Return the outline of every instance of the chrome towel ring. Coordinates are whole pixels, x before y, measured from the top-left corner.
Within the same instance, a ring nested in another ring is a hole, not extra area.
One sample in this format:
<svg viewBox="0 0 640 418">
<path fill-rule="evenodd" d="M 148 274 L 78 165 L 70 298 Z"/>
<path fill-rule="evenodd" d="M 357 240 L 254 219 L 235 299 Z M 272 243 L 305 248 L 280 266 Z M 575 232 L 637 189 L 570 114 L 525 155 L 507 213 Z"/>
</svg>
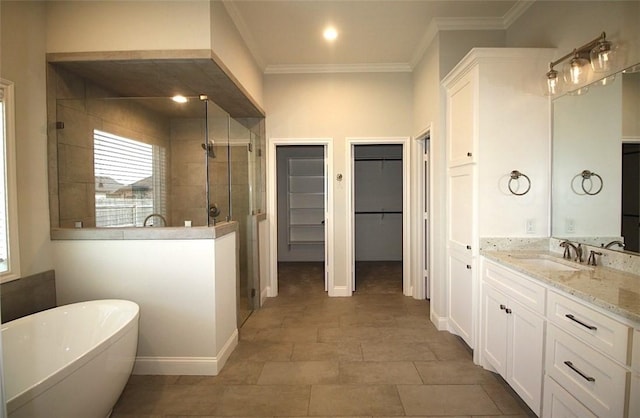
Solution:
<svg viewBox="0 0 640 418">
<path fill-rule="evenodd" d="M 582 179 L 581 186 L 585 194 L 590 195 L 597 195 L 602 190 L 603 186 L 603 181 L 600 175 L 588 170 L 583 170 L 581 174 Z M 594 192 L 590 192 L 593 187 L 593 182 L 592 177 L 596 177 L 599 181 L 600 184 L 598 189 Z M 586 180 L 589 180 L 589 191 L 585 186 Z"/>
<path fill-rule="evenodd" d="M 521 196 L 529 192 L 531 185 L 531 181 L 528 176 L 514 169 L 510 174 L 510 178 L 508 184 L 509 191 L 513 194 L 517 196 Z M 520 193 L 516 191 L 519 189 L 519 177 L 524 177 L 527 181 L 527 187 L 525 191 Z M 512 183 L 515 179 L 518 186 L 515 191 L 512 187 Z"/>
</svg>

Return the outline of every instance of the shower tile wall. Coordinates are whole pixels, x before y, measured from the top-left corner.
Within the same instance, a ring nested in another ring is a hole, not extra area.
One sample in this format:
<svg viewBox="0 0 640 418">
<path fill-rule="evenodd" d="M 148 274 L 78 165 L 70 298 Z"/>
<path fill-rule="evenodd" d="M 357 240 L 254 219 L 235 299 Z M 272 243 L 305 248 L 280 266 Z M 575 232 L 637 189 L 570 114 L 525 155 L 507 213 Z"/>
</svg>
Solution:
<svg viewBox="0 0 640 418">
<path fill-rule="evenodd" d="M 172 210 L 170 214 L 170 224 L 175 226 L 184 225 L 184 220 L 191 220 L 193 226 L 207 226 L 207 209 L 205 183 L 205 170 L 204 151 L 200 145 L 204 143 L 205 131 L 205 119 L 173 119 L 171 123 L 171 153 L 172 157 L 171 174 L 171 184 L 172 192 L 170 196 Z"/>
<path fill-rule="evenodd" d="M 49 161 L 54 178 L 50 179 L 51 202 L 58 202 L 58 212 L 52 216 L 52 221 L 59 220 L 59 224 L 52 222 L 53 227 L 74 227 L 75 221 L 82 221 L 85 227 L 95 227 L 95 185 L 93 159 L 93 130 L 97 129 L 152 144 L 169 148 L 169 123 L 160 115 L 145 108 L 134 101 L 100 99 L 113 96 L 107 91 L 88 82 L 64 70 L 59 68 L 51 70 L 55 73 L 51 78 L 55 80 L 56 94 L 57 99 L 55 121 L 64 123 L 64 129 L 56 130 L 57 141 L 53 144 Z"/>
</svg>

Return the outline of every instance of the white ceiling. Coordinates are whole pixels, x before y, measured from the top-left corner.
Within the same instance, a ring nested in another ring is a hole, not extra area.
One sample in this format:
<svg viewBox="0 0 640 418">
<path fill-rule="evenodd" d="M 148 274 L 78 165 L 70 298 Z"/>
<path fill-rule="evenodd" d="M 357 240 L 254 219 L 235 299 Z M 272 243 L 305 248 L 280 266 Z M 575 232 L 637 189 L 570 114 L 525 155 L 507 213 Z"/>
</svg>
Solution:
<svg viewBox="0 0 640 418">
<path fill-rule="evenodd" d="M 257 1 L 243 0 L 226 0 L 224 4 L 256 60 L 265 72 L 283 72 L 317 68 L 332 68 L 360 66 L 402 69 L 413 67 L 436 32 L 436 28 L 455 29 L 504 29 L 530 5 L 533 1 L 505 0 L 492 1 L 472 0 L 448 0 L 444 1 L 424 0 L 350 0 L 336 1 L 314 0 Z M 322 39 L 322 32 L 329 23 L 339 31 L 339 38 L 331 44 Z"/>
</svg>

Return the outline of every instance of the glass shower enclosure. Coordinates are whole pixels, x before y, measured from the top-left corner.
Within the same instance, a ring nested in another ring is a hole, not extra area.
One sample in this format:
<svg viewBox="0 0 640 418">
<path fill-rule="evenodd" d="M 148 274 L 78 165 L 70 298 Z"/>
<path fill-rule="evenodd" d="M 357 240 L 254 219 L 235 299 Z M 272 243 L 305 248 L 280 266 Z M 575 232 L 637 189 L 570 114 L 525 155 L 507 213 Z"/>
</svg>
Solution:
<svg viewBox="0 0 640 418">
<path fill-rule="evenodd" d="M 58 174 L 55 188 L 50 193 L 51 202 L 58 205 L 52 212 L 52 226 L 63 228 L 158 227 L 205 227 L 228 221 L 238 221 L 238 280 L 237 285 L 238 321 L 241 325 L 260 301 L 255 289 L 259 289 L 251 246 L 254 240 L 253 216 L 262 212 L 264 184 L 262 153 L 264 146 L 264 119 L 235 119 L 205 96 L 188 97 L 184 103 L 177 103 L 169 97 L 150 98 L 96 97 L 96 93 L 84 88 L 77 91 L 70 90 L 56 100 L 57 140 L 54 158 L 50 158 L 51 172 Z"/>
</svg>

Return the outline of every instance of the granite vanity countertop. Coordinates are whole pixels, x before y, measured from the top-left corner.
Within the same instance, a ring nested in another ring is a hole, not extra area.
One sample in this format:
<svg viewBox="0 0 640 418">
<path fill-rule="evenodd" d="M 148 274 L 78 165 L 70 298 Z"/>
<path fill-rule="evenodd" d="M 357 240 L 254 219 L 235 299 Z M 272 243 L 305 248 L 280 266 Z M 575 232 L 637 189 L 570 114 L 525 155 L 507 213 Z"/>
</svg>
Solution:
<svg viewBox="0 0 640 418">
<path fill-rule="evenodd" d="M 515 251 L 481 251 L 483 256 L 543 282 L 551 286 L 566 292 L 611 312 L 640 324 L 640 275 L 633 274 L 599 266 L 594 267 L 575 263 L 564 259 L 557 254 L 549 252 Z M 527 262 L 532 258 L 538 258 L 551 260 L 555 262 L 580 268 L 576 271 L 562 271 L 552 270 Z"/>
</svg>

